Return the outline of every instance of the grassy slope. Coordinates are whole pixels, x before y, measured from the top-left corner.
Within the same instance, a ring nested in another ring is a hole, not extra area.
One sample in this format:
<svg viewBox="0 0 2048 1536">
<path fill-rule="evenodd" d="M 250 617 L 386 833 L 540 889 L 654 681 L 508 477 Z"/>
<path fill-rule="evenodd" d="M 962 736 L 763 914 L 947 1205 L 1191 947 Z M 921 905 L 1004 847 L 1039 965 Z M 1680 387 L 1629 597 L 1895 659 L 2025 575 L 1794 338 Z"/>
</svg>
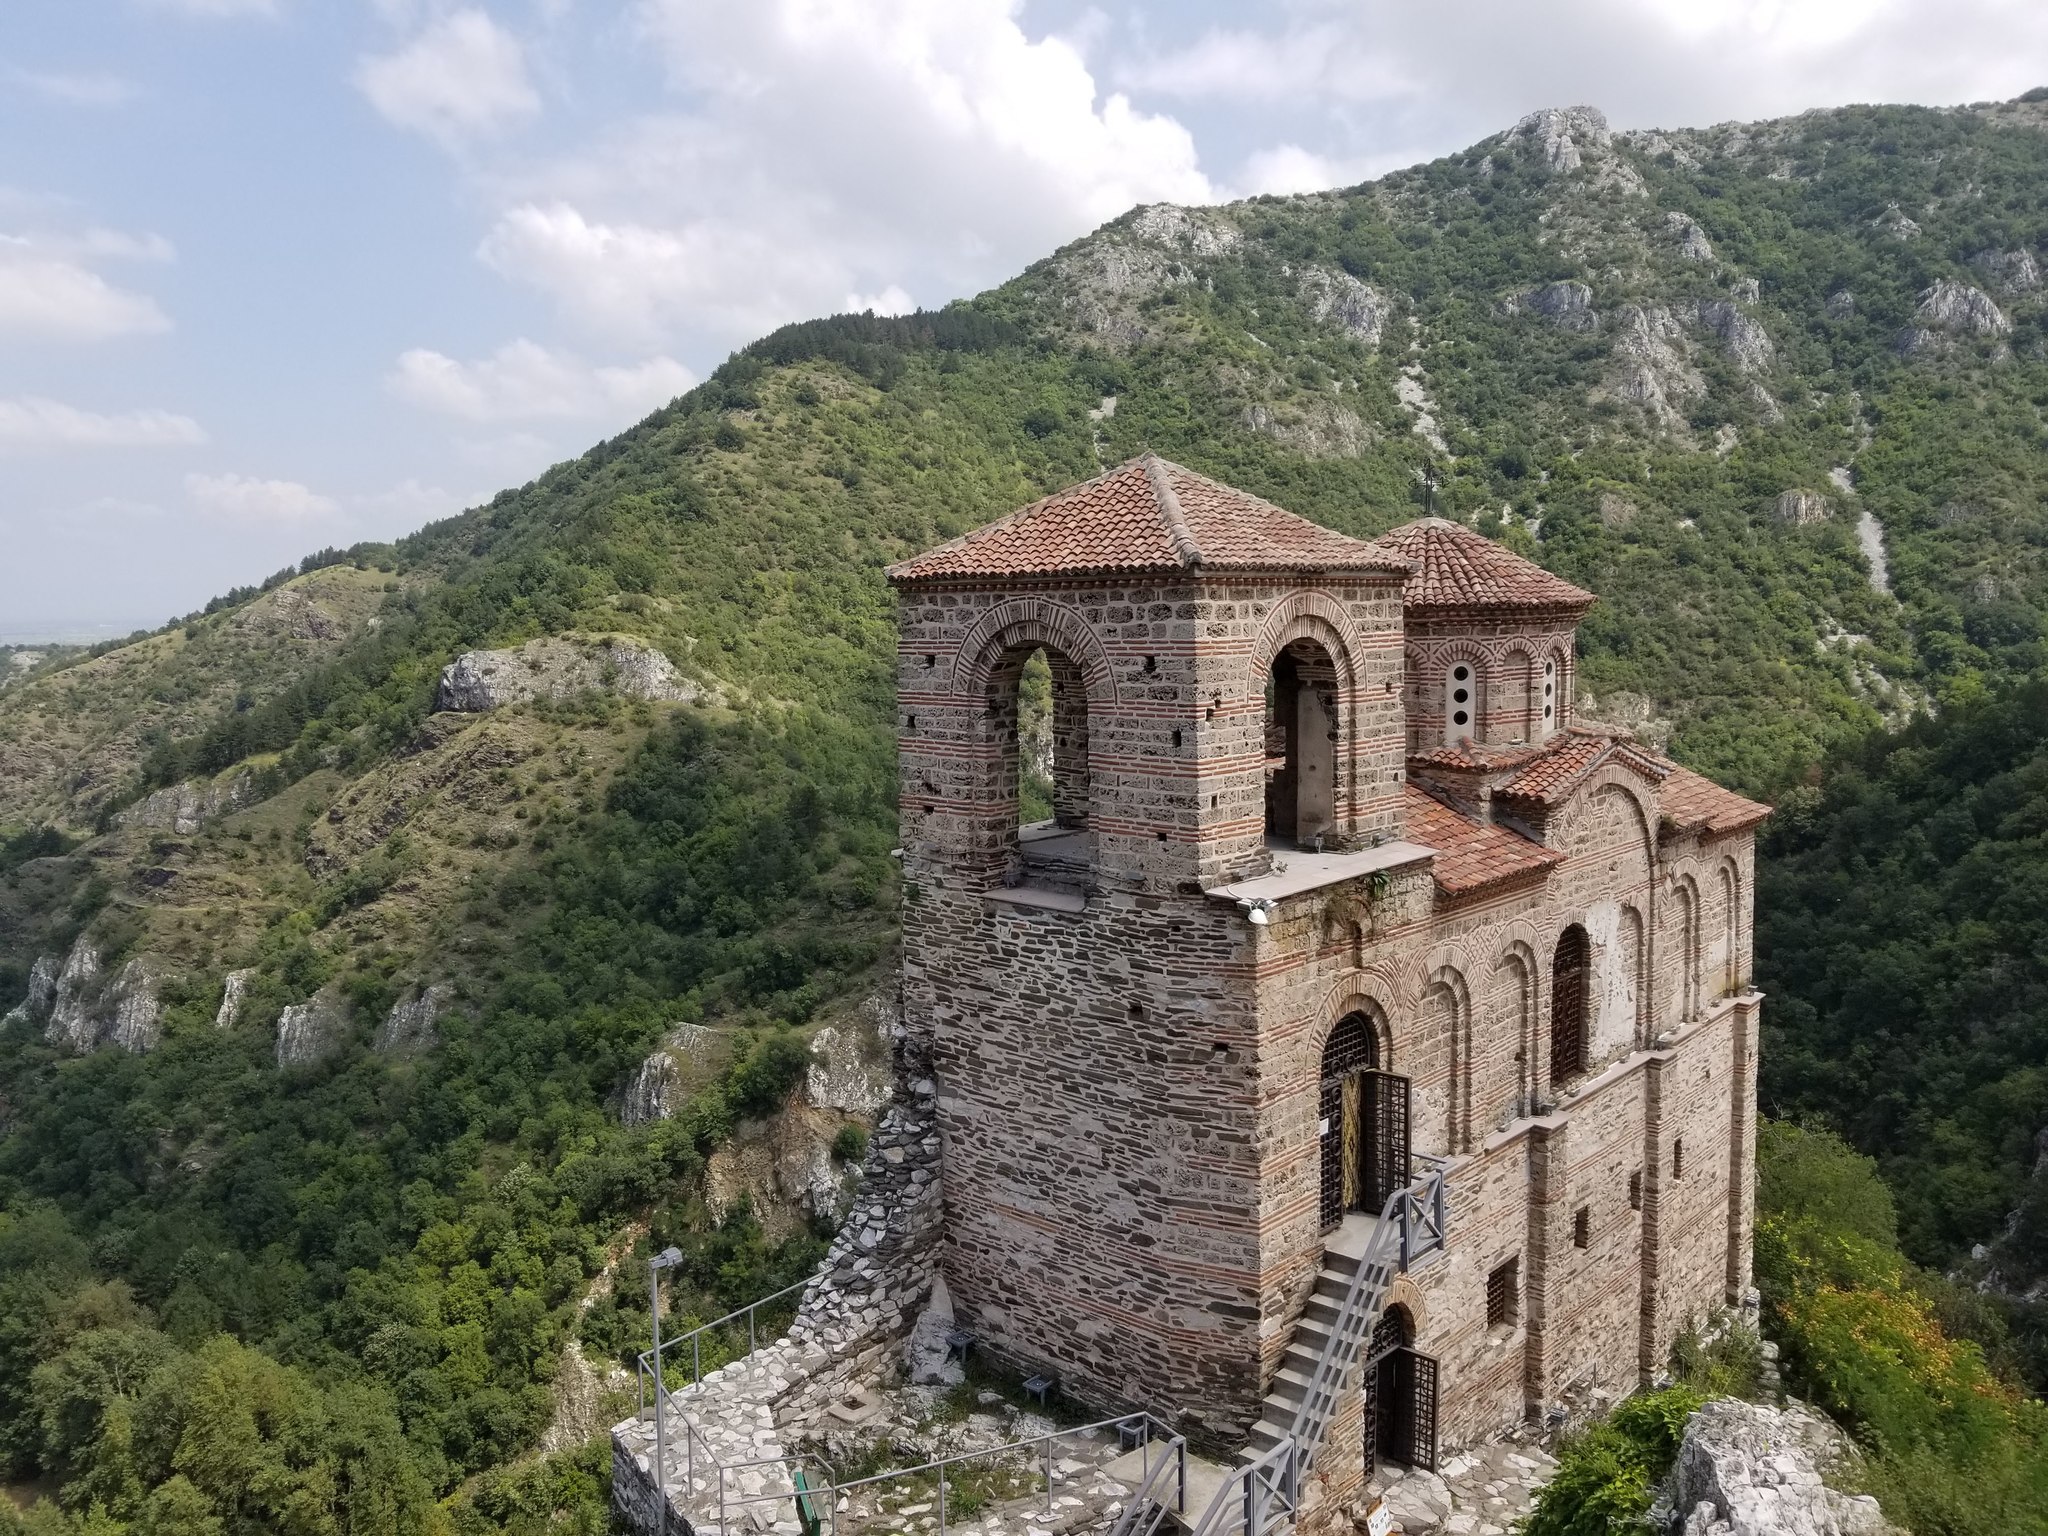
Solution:
<svg viewBox="0 0 2048 1536">
<path fill-rule="evenodd" d="M 431 1483 L 501 1457 L 532 1433 L 533 1394 L 609 1225 L 651 1201 L 737 1290 L 758 1278 L 691 1205 L 697 1161 L 775 1070 L 733 1077 L 677 1134 L 621 1136 L 603 1102 L 674 1017 L 805 1021 L 886 974 L 892 902 L 891 608 L 882 565 L 1148 446 L 1349 531 L 1370 534 L 1416 514 L 1426 449 L 1397 395 L 1404 366 L 1432 395 L 1451 450 L 1439 503 L 1604 595 L 1585 632 L 1587 685 L 1638 692 L 1676 723 L 1675 751 L 1746 789 L 1775 793 L 1912 688 L 1938 693 L 2033 663 L 2048 599 L 2043 570 L 2040 299 L 2016 301 L 2007 353 L 1967 343 L 1939 362 L 1900 360 L 1890 347 L 1922 288 L 1981 250 L 2039 243 L 2048 140 L 2035 123 L 1887 108 L 1680 137 L 1671 150 L 1631 143 L 1564 179 L 1502 141 L 1349 193 L 1251 203 L 1200 215 L 1205 247 L 1120 220 L 934 328 L 857 322 L 775 339 L 617 440 L 397 547 L 397 573 L 316 572 L 356 596 L 349 642 L 263 673 L 243 710 L 229 703 L 252 656 L 231 649 L 278 593 L 0 696 L 0 740 L 41 741 L 99 713 L 100 788 L 258 763 L 273 797 L 190 839 L 123 831 L 0 876 L 0 1002 L 9 1002 L 33 952 L 62 947 L 80 927 L 174 962 L 166 1047 L 154 1058 L 62 1062 L 20 1037 L 3 1042 L 12 1129 L 0 1165 L 8 1200 L 54 1199 L 99 1246 L 88 1272 L 120 1275 L 182 1340 L 223 1324 L 283 1358 L 387 1392 Z M 640 634 L 724 691 L 732 706 L 526 709 L 474 724 L 428 720 L 435 674 L 456 651 L 572 629 Z M 1697 305 L 1753 277 L 1775 354 L 1764 405 L 1706 331 L 1683 328 L 1677 344 L 1704 384 L 1673 425 L 1610 398 L 1621 307 Z M 1826 487 L 1845 464 L 1889 536 L 1900 602 L 1874 595 L 1846 519 L 1790 530 L 1768 515 L 1780 490 Z M 311 1077 L 280 1078 L 266 1059 L 277 1006 L 334 985 L 358 1008 L 356 1039 Z M 371 1054 L 369 1026 L 402 986 L 440 978 L 465 991 L 442 1048 L 417 1064 Z M 1391 309 L 1377 347 L 1315 318 L 1301 285 L 1311 267 L 1371 282 Z M 1609 328 L 1588 337 L 1503 308 L 1507 294 L 1563 276 L 1587 280 Z M 211 1030 L 222 972 L 249 963 L 260 973 L 242 1028 Z M 0 820 L 90 816 L 46 774 Z M 1663 225 L 1676 208 L 1706 228 L 1720 262 L 1683 262 Z M 1897 200 L 1924 228 L 1902 243 L 1869 222 Z M 367 1350 L 372 1318 L 403 1320 L 403 1346 Z M 80 704 L 49 715 L 42 691 L 72 677 Z M 1139 282 L 1104 283 L 1103 254 L 1130 256 Z M 1829 319 L 1827 296 L 1855 291 L 1854 317 Z M 1614 190 L 1615 165 L 1643 179 L 1647 196 Z M 459 1330 L 488 1320 L 488 1351 Z"/>
</svg>

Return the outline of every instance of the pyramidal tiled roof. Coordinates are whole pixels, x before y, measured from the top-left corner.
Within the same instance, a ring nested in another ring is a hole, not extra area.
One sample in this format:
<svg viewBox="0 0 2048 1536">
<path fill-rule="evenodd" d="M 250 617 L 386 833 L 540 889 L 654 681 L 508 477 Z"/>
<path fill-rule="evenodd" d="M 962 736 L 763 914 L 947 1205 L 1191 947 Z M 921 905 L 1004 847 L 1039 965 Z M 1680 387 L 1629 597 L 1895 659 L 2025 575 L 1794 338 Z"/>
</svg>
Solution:
<svg viewBox="0 0 2048 1536">
<path fill-rule="evenodd" d="M 1148 453 L 1090 480 L 1074 485 L 888 570 L 894 581 L 1180 570 L 1334 570 L 1408 573 L 1411 563 L 1396 551 L 1329 530 L 1276 506 Z"/>
<path fill-rule="evenodd" d="M 1404 610 L 1411 613 L 1493 607 L 1585 611 L 1596 598 L 1463 525 L 1440 518 L 1427 518 L 1398 527 L 1374 541 L 1380 549 L 1409 560 L 1414 568 L 1404 588 Z"/>
</svg>

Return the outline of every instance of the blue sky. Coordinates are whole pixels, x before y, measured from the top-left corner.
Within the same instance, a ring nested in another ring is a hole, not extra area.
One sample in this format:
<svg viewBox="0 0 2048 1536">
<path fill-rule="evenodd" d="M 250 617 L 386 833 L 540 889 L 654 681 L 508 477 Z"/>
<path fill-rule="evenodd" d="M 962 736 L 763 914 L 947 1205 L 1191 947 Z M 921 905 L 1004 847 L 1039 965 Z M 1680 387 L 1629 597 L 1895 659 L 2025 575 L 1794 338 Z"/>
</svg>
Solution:
<svg viewBox="0 0 2048 1536">
<path fill-rule="evenodd" d="M 1619 127 L 1695 125 L 1860 100 L 1951 102 L 2005 98 L 2048 80 L 2048 9 L 2034 0 L 1486 0 L 1430 5 L 1288 0 L 1263 5 L 1029 0 L 8 0 L 0 24 L 0 643 L 152 626 L 321 546 L 395 535 L 487 497 L 629 424 L 774 324 L 849 307 L 935 305 L 988 286 L 1138 201 L 1201 201 L 1346 183 L 1471 144 L 1537 107 L 1591 102 Z"/>
</svg>

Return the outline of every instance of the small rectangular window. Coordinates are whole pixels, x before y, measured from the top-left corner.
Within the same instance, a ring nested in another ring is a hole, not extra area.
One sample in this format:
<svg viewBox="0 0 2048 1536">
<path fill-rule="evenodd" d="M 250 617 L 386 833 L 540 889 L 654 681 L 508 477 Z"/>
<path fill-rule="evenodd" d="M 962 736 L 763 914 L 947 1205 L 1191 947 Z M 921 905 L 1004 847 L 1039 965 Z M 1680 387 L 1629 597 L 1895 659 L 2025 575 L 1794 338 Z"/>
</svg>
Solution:
<svg viewBox="0 0 2048 1536">
<path fill-rule="evenodd" d="M 1673 1143 L 1672 1156 L 1672 1177 L 1674 1181 L 1682 1179 L 1684 1175 L 1684 1148 L 1682 1139 L 1675 1139 Z"/>
<path fill-rule="evenodd" d="M 1590 1212 L 1588 1207 L 1582 1206 L 1575 1212 L 1573 1220 L 1573 1243 L 1576 1248 L 1585 1249 L 1590 1245 Z"/>
<path fill-rule="evenodd" d="M 1642 1194 L 1643 1176 L 1640 1170 L 1631 1173 L 1629 1180 L 1629 1202 L 1632 1210 L 1640 1211 L 1642 1207 Z"/>
<path fill-rule="evenodd" d="M 1519 1258 L 1514 1258 L 1497 1267 L 1489 1274 L 1487 1282 L 1487 1323 L 1489 1327 L 1513 1327 L 1517 1321 L 1519 1296 Z"/>
</svg>

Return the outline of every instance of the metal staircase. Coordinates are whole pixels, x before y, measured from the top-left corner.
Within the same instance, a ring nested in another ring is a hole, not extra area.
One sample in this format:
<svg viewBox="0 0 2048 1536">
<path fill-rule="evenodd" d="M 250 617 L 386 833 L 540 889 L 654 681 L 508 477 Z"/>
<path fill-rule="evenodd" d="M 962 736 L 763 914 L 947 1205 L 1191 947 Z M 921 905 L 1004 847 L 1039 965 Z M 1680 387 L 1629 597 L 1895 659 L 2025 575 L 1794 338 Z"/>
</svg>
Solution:
<svg viewBox="0 0 2048 1536">
<path fill-rule="evenodd" d="M 1191 1528 L 1191 1536 L 1274 1536 L 1292 1527 L 1304 1476 L 1311 1468 L 1395 1276 L 1446 1247 L 1445 1163 L 1435 1158 L 1417 1157 L 1423 1173 L 1390 1197 L 1356 1255 L 1331 1246 L 1249 1442 L 1234 1469 Z M 1110 1536 L 1137 1536 L 1157 1529 L 1161 1515 L 1142 1494 L 1132 1499 Z"/>
</svg>

